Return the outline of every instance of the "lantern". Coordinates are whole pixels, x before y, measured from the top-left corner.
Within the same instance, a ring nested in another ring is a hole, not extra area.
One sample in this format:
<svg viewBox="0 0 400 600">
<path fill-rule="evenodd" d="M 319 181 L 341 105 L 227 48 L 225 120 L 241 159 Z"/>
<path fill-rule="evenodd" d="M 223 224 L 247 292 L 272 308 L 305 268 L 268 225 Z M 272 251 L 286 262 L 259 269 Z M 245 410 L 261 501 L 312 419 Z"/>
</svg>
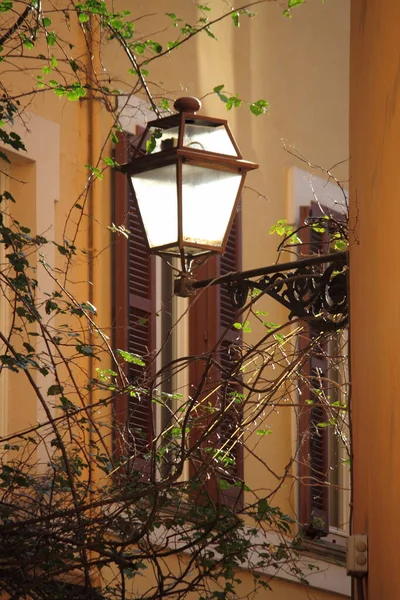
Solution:
<svg viewBox="0 0 400 600">
<path fill-rule="evenodd" d="M 149 122 L 135 156 L 122 169 L 128 175 L 145 233 L 149 250 L 153 253 L 181 257 L 182 271 L 186 271 L 194 257 L 218 252 L 223 254 L 247 172 L 257 168 L 257 164 L 243 160 L 238 147 L 225 120 L 196 115 L 201 106 L 200 101 L 193 97 L 179 98 L 173 106 L 179 113 Z M 144 156 L 139 149 L 146 143 L 146 152 Z"/>
</svg>

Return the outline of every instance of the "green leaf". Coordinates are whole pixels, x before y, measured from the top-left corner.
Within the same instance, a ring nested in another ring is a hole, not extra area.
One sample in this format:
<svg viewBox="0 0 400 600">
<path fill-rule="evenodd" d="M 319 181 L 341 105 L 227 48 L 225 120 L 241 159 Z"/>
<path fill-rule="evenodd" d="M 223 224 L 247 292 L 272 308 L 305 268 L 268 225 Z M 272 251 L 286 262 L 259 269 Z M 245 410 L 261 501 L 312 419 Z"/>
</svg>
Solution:
<svg viewBox="0 0 400 600">
<path fill-rule="evenodd" d="M 311 224 L 311 228 L 317 233 L 321 233 L 322 234 L 326 232 L 325 227 L 318 224 Z"/>
<path fill-rule="evenodd" d="M 184 35 L 191 35 L 195 34 L 198 30 L 194 27 L 189 24 L 186 23 L 184 27 L 181 28 L 181 33 Z"/>
<path fill-rule="evenodd" d="M 74 410 L 76 407 L 69 399 L 64 396 L 61 396 L 60 398 L 61 404 L 60 408 L 63 410 L 67 411 L 70 410 Z"/>
<path fill-rule="evenodd" d="M 259 116 L 266 113 L 269 107 L 269 102 L 263 99 L 261 99 L 257 101 L 250 104 L 250 110 L 255 116 Z"/>
<path fill-rule="evenodd" d="M 110 134 L 110 138 L 113 143 L 116 144 L 118 143 L 118 138 L 115 132 L 113 131 L 111 131 Z"/>
<path fill-rule="evenodd" d="M 179 45 L 179 42 L 177 41 L 171 41 L 173 42 L 168 42 L 167 45 L 168 50 L 170 50 Z"/>
<path fill-rule="evenodd" d="M 257 508 L 258 516 L 261 518 L 265 516 L 265 515 L 269 509 L 269 507 L 267 499 L 264 498 L 259 500 Z"/>
<path fill-rule="evenodd" d="M 145 43 L 141 42 L 137 42 L 133 44 L 130 44 L 130 46 L 137 54 L 142 55 L 145 51 L 146 47 Z"/>
<path fill-rule="evenodd" d="M 292 236 L 293 239 L 290 240 L 290 243 L 301 243 L 301 241 L 296 234 L 292 233 L 294 229 L 292 225 L 288 224 L 286 219 L 282 219 L 277 221 L 277 223 L 270 228 L 269 233 L 272 234 L 276 233 L 281 236 L 285 236 L 287 237 Z"/>
<path fill-rule="evenodd" d="M 207 35 L 213 39 L 217 40 L 217 38 L 214 34 L 209 27 L 206 27 L 204 31 L 205 31 Z"/>
<path fill-rule="evenodd" d="M 124 22 L 119 19 L 115 18 L 110 21 L 111 26 L 115 29 L 117 30 L 121 30 L 124 26 Z"/>
<path fill-rule="evenodd" d="M 53 54 L 51 57 L 51 66 L 54 68 L 56 68 L 58 63 L 56 58 Z"/>
<path fill-rule="evenodd" d="M 283 16 L 291 18 L 291 14 L 290 9 L 295 7 L 296 6 L 303 4 L 305 0 L 288 0 L 288 8 L 283 10 Z"/>
<path fill-rule="evenodd" d="M 269 322 L 265 322 L 264 320 L 263 325 L 269 330 L 267 331 L 271 332 L 280 327 L 280 325 L 275 323 Z"/>
<path fill-rule="evenodd" d="M 96 368 L 96 372 L 98 373 L 99 378 L 104 379 L 108 379 L 111 377 L 116 377 L 117 375 L 118 374 L 114 371 L 110 369 L 104 369 Z"/>
<path fill-rule="evenodd" d="M 71 59 L 69 62 L 71 68 L 74 73 L 77 72 L 79 67 L 74 59 Z"/>
<path fill-rule="evenodd" d="M 26 38 L 23 41 L 24 46 L 29 49 L 33 49 L 34 47 L 34 45 L 31 40 L 30 40 Z"/>
<path fill-rule="evenodd" d="M 76 346 L 77 351 L 82 354 L 88 356 L 94 356 L 94 350 L 92 346 L 90 345 L 85 344 L 81 344 Z"/>
<path fill-rule="evenodd" d="M 116 350 L 117 354 L 126 362 L 135 364 L 139 366 L 145 366 L 145 363 L 142 358 L 138 355 L 119 349 Z"/>
<path fill-rule="evenodd" d="M 225 103 L 228 102 L 228 97 L 224 94 L 221 93 L 224 88 L 224 84 L 220 85 L 219 85 L 213 88 L 213 91 L 217 94 L 221 101 Z"/>
<path fill-rule="evenodd" d="M 118 164 L 113 158 L 109 157 L 104 157 L 103 159 L 106 165 L 111 167 L 115 167 L 119 166 L 119 162 Z"/>
<path fill-rule="evenodd" d="M 226 109 L 229 110 L 230 110 L 233 108 L 238 108 L 242 104 L 242 100 L 236 95 L 234 95 L 227 99 L 226 105 Z"/>
<path fill-rule="evenodd" d="M 138 76 L 140 71 L 140 75 L 143 77 L 147 77 L 149 75 L 149 71 L 143 68 L 139 69 L 141 70 L 138 72 L 136 69 L 130 68 L 129 70 L 128 68 L 128 73 L 133 75 Z"/>
<path fill-rule="evenodd" d="M 247 319 L 243 324 L 242 328 L 245 333 L 251 333 L 251 330 L 250 323 Z"/>
<path fill-rule="evenodd" d="M 49 27 L 52 23 L 51 19 L 47 17 L 45 17 L 42 19 L 42 23 L 44 27 Z"/>
<path fill-rule="evenodd" d="M 146 152 L 149 154 L 153 152 L 156 146 L 156 140 L 162 137 L 162 130 L 160 129 L 156 129 L 152 134 L 150 138 L 146 142 Z"/>
<path fill-rule="evenodd" d="M 95 315 L 97 315 L 97 310 L 96 308 L 91 302 L 87 301 L 80 305 L 82 309 L 87 311 Z"/>
<path fill-rule="evenodd" d="M 80 13 L 78 19 L 80 23 L 84 23 L 88 21 L 89 21 L 89 14 L 85 12 L 81 12 L 83 13 Z"/>
<path fill-rule="evenodd" d="M 46 314 L 50 315 L 52 311 L 58 309 L 58 304 L 49 299 L 48 301 L 47 299 L 45 306 L 45 310 Z"/>
<path fill-rule="evenodd" d="M 240 12 L 236 11 L 231 14 L 234 24 L 235 27 L 239 27 L 240 26 L 239 17 L 239 13 Z"/>
<path fill-rule="evenodd" d="M 149 39 L 146 43 L 146 45 L 158 54 L 162 52 L 162 45 L 157 42 L 150 40 Z"/>
<path fill-rule="evenodd" d="M 55 42 L 56 44 L 57 37 L 55 33 L 53 32 L 48 32 L 46 39 L 47 43 L 47 44 L 49 47 L 54 46 Z"/>
<path fill-rule="evenodd" d="M 280 334 L 274 334 L 274 339 L 279 343 L 277 344 L 281 345 L 285 343 L 285 336 Z"/>
<path fill-rule="evenodd" d="M 69 255 L 69 253 L 68 249 L 63 246 L 59 244 L 55 244 L 60 254 L 65 256 L 68 255 Z"/>
<path fill-rule="evenodd" d="M 86 94 L 86 90 L 77 82 L 76 82 L 69 88 L 65 88 L 65 94 L 67 99 L 71 101 L 78 101 L 82 96 L 83 98 Z M 103 176 L 99 177 L 100 178 Z"/>
<path fill-rule="evenodd" d="M 55 384 L 48 388 L 47 395 L 49 396 L 53 396 L 57 395 L 62 394 L 63 391 L 63 387 L 61 385 Z"/>
<path fill-rule="evenodd" d="M 166 111 L 170 110 L 170 104 L 168 100 L 164 98 L 162 98 L 159 104 L 159 105 L 162 110 L 166 110 Z"/>
<path fill-rule="evenodd" d="M 220 479 L 219 482 L 219 486 L 221 490 L 227 490 L 232 488 L 232 484 L 231 484 L 227 481 L 224 479 Z"/>
<path fill-rule="evenodd" d="M 346 249 L 347 249 L 348 245 L 347 241 L 342 239 L 336 239 L 334 243 L 334 249 L 338 251 L 342 251 Z"/>
<path fill-rule="evenodd" d="M 256 434 L 260 436 L 269 435 L 273 434 L 271 429 L 261 429 L 256 431 Z"/>
<path fill-rule="evenodd" d="M 101 180 L 102 178 L 103 180 L 103 174 L 99 168 L 95 167 L 87 164 L 83 165 L 88 168 L 94 176 Z"/>
<path fill-rule="evenodd" d="M 0 12 L 7 12 L 13 8 L 13 2 L 12 2 L 9 0 L 3 0 L 0 4 Z"/>
</svg>

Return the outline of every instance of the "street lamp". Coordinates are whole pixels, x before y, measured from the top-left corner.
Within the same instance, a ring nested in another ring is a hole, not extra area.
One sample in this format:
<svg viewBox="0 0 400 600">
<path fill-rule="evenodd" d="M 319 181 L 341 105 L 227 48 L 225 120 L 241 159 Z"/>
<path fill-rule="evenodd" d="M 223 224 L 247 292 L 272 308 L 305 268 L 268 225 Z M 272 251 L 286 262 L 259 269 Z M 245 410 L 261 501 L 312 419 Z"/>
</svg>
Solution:
<svg viewBox="0 0 400 600">
<path fill-rule="evenodd" d="M 201 106 L 200 100 L 191 97 L 177 99 L 173 107 L 179 112 L 170 116 L 152 121 L 148 124 L 133 159 L 121 168 L 128 176 L 145 233 L 149 251 L 156 254 L 179 257 L 181 261 L 181 274 L 188 273 L 193 259 L 199 256 L 215 253 L 223 253 L 235 214 L 247 172 L 258 167 L 255 163 L 243 160 L 238 147 L 225 120 L 196 115 Z M 146 145 L 146 155 L 140 155 L 140 148 Z"/>
<path fill-rule="evenodd" d="M 175 283 L 175 295 L 188 296 L 207 286 L 223 284 L 228 286 L 233 304 L 237 307 L 243 306 L 250 291 L 257 290 L 272 296 L 289 310 L 289 317 L 317 319 L 322 329 L 342 327 L 348 320 L 347 286 L 348 252 L 337 252 L 243 272 L 226 274 L 212 280 L 194 281 L 191 264 L 198 257 L 224 252 L 247 172 L 259 168 L 257 164 L 242 159 L 240 152 L 226 121 L 195 114 L 201 107 L 200 100 L 186 96 L 175 101 L 176 114 L 149 122 L 130 162 L 120 167 L 128 176 L 143 227 L 148 248 L 151 253 L 180 258 L 181 268 Z"/>
</svg>

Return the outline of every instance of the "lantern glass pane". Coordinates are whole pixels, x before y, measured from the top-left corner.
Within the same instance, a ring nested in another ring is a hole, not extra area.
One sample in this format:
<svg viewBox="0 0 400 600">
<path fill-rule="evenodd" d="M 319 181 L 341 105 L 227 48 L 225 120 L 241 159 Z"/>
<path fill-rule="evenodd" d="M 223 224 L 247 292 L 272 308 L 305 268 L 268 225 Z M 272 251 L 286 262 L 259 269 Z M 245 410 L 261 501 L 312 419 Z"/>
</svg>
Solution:
<svg viewBox="0 0 400 600">
<path fill-rule="evenodd" d="M 225 127 L 223 124 L 215 126 L 200 124 L 200 122 L 197 124 L 185 124 L 185 128 L 183 142 L 183 146 L 196 150 L 200 150 L 227 155 L 232 156 L 238 156 L 237 152 Z"/>
<path fill-rule="evenodd" d="M 182 209 L 183 243 L 193 243 L 217 248 L 221 248 L 239 190 L 242 174 L 182 164 Z"/>
<path fill-rule="evenodd" d="M 178 143 L 179 127 L 177 126 L 166 129 L 162 129 L 155 127 L 149 128 L 149 132 L 150 136 L 146 142 L 146 153 L 151 154 L 159 152 L 165 150 L 169 150 L 177 147 Z"/>
<path fill-rule="evenodd" d="M 173 164 L 137 174 L 131 176 L 132 182 L 150 249 L 172 243 L 177 243 L 178 237 L 177 200 L 176 173 L 176 165 Z"/>
</svg>

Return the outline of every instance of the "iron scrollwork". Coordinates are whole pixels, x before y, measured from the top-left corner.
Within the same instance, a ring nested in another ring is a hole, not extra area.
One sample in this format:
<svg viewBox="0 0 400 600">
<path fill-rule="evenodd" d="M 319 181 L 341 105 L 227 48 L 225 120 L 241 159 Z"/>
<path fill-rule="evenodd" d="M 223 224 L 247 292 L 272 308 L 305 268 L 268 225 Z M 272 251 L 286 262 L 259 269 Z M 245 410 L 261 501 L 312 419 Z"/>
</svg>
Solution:
<svg viewBox="0 0 400 600">
<path fill-rule="evenodd" d="M 275 299 L 287 308 L 289 312 L 289 318 L 312 319 L 314 325 L 318 326 L 325 331 L 338 329 L 346 325 L 348 321 L 348 251 L 343 251 L 324 255 L 318 255 L 282 264 L 269 266 L 241 272 L 232 272 L 211 279 L 195 281 L 192 274 L 188 272 L 182 273 L 176 278 L 174 290 L 177 295 L 184 297 L 194 294 L 197 290 L 216 285 L 227 285 L 233 305 L 238 308 L 242 308 L 246 304 L 249 293 L 255 290 L 268 295 Z"/>
<path fill-rule="evenodd" d="M 244 306 L 251 291 L 257 290 L 270 296 L 286 307 L 289 311 L 289 319 L 297 318 L 312 319 L 314 324 L 319 324 L 324 330 L 341 328 L 348 322 L 348 278 L 347 253 L 336 254 L 330 255 L 328 264 L 321 263 L 318 259 L 314 265 L 310 259 L 287 265 L 282 269 L 277 265 L 275 269 L 267 268 L 269 272 L 256 281 L 244 278 L 239 278 L 235 281 L 228 282 L 228 288 L 233 306 L 240 308 Z"/>
</svg>

